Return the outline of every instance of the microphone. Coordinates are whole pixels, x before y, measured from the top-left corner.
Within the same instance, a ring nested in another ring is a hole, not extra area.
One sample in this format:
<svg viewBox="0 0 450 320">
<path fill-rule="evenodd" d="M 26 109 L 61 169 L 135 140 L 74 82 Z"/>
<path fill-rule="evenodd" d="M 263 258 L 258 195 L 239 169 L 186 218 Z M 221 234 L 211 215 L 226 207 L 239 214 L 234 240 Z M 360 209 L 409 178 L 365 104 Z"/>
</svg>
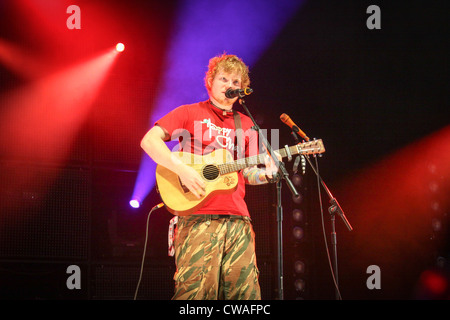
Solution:
<svg viewBox="0 0 450 320">
<path fill-rule="evenodd" d="M 311 140 L 310 139 L 310 138 L 306 136 L 306 135 L 291 119 L 287 114 L 283 113 L 280 117 L 280 120 L 291 128 L 294 132 L 298 134 L 304 139 L 307 141 Z"/>
<path fill-rule="evenodd" d="M 226 97 L 231 99 L 237 97 L 243 98 L 245 95 L 250 95 L 253 91 L 254 90 L 250 88 L 240 89 L 234 89 L 234 90 L 230 88 L 230 89 L 227 90 L 225 94 Z"/>
</svg>

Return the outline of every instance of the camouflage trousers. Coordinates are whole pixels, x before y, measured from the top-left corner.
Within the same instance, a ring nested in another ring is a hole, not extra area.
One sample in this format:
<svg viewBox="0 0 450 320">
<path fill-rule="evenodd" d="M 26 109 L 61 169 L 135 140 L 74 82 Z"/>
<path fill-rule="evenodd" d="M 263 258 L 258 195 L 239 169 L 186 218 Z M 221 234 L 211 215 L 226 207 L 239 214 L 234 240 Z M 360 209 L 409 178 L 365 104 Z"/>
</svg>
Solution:
<svg viewBox="0 0 450 320">
<path fill-rule="evenodd" d="M 259 272 L 256 263 L 254 233 L 250 219 L 246 217 L 223 217 L 212 215 L 193 215 L 179 218 L 174 241 L 175 251 L 175 259 L 177 270 L 174 276 L 175 284 L 175 293 L 172 299 L 185 300 L 260 300 Z"/>
</svg>

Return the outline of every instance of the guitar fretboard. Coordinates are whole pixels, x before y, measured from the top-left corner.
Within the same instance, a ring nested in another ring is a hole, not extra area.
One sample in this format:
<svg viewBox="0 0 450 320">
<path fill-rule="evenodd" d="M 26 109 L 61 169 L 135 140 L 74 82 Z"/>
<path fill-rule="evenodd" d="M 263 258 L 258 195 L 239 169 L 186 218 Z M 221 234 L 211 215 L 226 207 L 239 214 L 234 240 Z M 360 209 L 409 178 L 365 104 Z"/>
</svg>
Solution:
<svg viewBox="0 0 450 320">
<path fill-rule="evenodd" d="M 264 164 L 265 160 L 266 154 L 260 154 L 246 158 L 239 159 L 234 161 L 221 164 L 218 165 L 219 170 L 220 174 L 225 174 L 238 171 L 255 165 Z M 282 158 L 287 157 L 289 152 L 291 155 L 302 154 L 312 154 L 325 152 L 324 151 L 323 145 L 320 139 L 315 141 L 292 146 L 274 151 L 279 154 Z"/>
</svg>

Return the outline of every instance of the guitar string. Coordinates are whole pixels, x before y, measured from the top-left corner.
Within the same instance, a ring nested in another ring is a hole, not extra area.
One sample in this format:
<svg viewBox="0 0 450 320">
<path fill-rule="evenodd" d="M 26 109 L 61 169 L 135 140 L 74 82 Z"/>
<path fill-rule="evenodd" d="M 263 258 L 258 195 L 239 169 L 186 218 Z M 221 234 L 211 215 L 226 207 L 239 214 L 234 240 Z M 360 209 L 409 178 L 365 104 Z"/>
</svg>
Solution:
<svg viewBox="0 0 450 320">
<path fill-rule="evenodd" d="M 222 164 L 214 165 L 211 164 L 204 168 L 203 173 L 208 174 L 216 174 L 218 170 L 220 173 L 226 172 L 230 169 L 234 171 L 242 166 L 246 166 L 257 165 L 262 163 L 262 159 L 266 154 L 260 154 L 250 157 L 236 160 L 232 162 L 226 162 Z M 302 148 L 301 151 L 297 149 L 298 153 L 307 153 L 314 150 L 311 148 Z M 284 149 L 277 150 L 280 154 L 280 156 L 285 157 L 286 153 Z M 296 146 L 288 148 L 292 149 L 296 149 Z"/>
</svg>

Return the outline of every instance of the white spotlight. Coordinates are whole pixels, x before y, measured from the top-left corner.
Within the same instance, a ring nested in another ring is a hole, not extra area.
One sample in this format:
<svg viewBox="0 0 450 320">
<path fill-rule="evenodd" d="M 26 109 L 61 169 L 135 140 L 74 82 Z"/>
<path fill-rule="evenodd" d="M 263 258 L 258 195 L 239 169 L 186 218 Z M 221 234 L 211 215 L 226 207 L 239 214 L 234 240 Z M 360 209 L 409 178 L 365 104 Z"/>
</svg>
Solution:
<svg viewBox="0 0 450 320">
<path fill-rule="evenodd" d="M 125 45 L 122 43 L 117 43 L 116 47 L 116 51 L 119 52 L 123 52 L 125 48 Z"/>
</svg>

